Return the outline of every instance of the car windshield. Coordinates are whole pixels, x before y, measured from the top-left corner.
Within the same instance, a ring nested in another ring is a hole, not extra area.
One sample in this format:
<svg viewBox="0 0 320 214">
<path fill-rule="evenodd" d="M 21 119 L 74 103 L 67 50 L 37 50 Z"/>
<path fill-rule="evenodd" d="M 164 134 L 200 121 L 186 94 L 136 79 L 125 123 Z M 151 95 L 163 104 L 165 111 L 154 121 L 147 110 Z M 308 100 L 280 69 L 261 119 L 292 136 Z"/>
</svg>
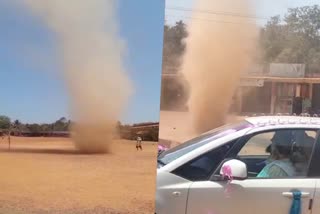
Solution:
<svg viewBox="0 0 320 214">
<path fill-rule="evenodd" d="M 177 146 L 162 153 L 158 158 L 158 163 L 161 165 L 165 165 L 194 150 L 202 146 L 215 140 L 225 136 L 239 131 L 252 126 L 252 124 L 246 121 L 242 121 L 234 124 L 228 124 L 212 130 L 201 135 Z"/>
</svg>

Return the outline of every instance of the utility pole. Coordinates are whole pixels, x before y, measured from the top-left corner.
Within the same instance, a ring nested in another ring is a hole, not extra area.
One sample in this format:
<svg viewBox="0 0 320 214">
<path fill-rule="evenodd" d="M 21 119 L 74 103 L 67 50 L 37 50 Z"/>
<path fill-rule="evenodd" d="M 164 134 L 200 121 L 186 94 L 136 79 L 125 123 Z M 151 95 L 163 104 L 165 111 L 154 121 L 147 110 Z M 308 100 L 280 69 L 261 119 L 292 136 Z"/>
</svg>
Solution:
<svg viewBox="0 0 320 214">
<path fill-rule="evenodd" d="M 11 146 L 11 141 L 10 137 L 11 133 L 11 123 L 9 128 L 8 135 L 8 141 L 9 151 Z"/>
<path fill-rule="evenodd" d="M 8 147 L 10 151 L 11 148 L 11 133 L 12 125 L 10 121 L 9 131 L 8 136 Z"/>
</svg>

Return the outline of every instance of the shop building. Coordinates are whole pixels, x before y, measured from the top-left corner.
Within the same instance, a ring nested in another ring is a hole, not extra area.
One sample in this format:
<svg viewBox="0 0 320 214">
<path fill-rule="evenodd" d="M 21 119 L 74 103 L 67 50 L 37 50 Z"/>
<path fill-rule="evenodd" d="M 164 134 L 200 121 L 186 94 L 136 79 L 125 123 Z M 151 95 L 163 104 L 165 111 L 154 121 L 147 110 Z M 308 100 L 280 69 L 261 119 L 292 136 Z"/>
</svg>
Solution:
<svg viewBox="0 0 320 214">
<path fill-rule="evenodd" d="M 246 77 L 242 78 L 241 83 L 235 94 L 233 107 L 232 109 L 239 114 L 263 113 L 270 114 L 281 113 L 292 114 L 294 113 L 299 114 L 303 113 L 318 114 L 320 113 L 320 77 L 318 77 L 313 73 L 311 77 L 305 73 L 305 66 L 300 64 L 271 64 L 267 70 L 267 71 L 249 75 Z"/>
</svg>

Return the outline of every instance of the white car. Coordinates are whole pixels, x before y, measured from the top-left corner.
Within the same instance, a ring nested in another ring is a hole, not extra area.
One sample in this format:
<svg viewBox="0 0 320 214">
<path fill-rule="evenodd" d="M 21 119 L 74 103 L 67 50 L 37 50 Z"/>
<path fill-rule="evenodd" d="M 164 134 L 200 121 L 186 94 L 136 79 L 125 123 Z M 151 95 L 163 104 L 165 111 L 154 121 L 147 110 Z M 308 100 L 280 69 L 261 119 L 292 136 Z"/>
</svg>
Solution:
<svg viewBox="0 0 320 214">
<path fill-rule="evenodd" d="M 156 201 L 156 214 L 271 214 L 284 214 L 289 212 L 293 202 L 294 191 L 298 191 L 301 195 L 301 214 L 320 213 L 320 141 L 317 134 L 320 129 L 320 118 L 314 117 L 286 116 L 264 116 L 262 117 L 249 117 L 237 123 L 221 127 L 213 130 L 162 153 L 158 158 Z M 279 155 L 280 148 L 287 152 L 285 158 L 290 161 L 291 171 L 282 170 L 288 174 L 268 177 L 260 176 L 263 170 L 269 164 L 283 156 Z M 275 141 L 284 142 L 277 150 L 272 149 Z M 280 135 L 290 137 L 276 138 L 280 133 L 290 133 L 290 135 Z"/>
</svg>

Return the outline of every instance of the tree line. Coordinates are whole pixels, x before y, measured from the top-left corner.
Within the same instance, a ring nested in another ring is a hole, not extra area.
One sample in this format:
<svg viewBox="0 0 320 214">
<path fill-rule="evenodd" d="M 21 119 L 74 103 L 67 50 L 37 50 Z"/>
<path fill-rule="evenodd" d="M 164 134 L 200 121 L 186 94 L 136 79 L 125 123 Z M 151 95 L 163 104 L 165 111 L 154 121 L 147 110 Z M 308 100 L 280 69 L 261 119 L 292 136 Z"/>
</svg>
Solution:
<svg viewBox="0 0 320 214">
<path fill-rule="evenodd" d="M 10 129 L 11 132 L 20 133 L 32 133 L 37 134 L 35 133 L 50 132 L 62 132 L 69 131 L 70 125 L 71 125 L 71 121 L 66 119 L 65 117 L 62 117 L 56 121 L 52 123 L 46 123 L 42 124 L 34 123 L 23 123 L 18 120 L 16 120 L 12 121 L 8 116 L 2 116 L 4 115 L 0 116 L 0 131 L 8 133 Z"/>
<path fill-rule="evenodd" d="M 186 43 L 185 45 L 184 40 L 188 35 L 186 24 L 182 21 L 178 21 L 174 26 L 170 26 L 165 23 L 164 30 L 163 58 L 162 71 L 163 74 L 177 74 L 180 68 L 182 55 L 184 54 L 186 47 Z M 184 104 L 188 98 L 188 94 L 186 90 L 187 86 L 187 83 L 183 77 L 179 78 L 165 78 L 165 76 L 162 80 L 161 91 L 161 110 L 179 109 L 183 109 L 185 108 Z"/>
<path fill-rule="evenodd" d="M 320 7 L 318 5 L 293 8 L 289 8 L 284 17 L 278 16 L 271 17 L 268 21 L 265 26 L 261 27 L 257 46 L 259 52 L 256 57 L 255 61 L 260 64 L 279 63 L 297 63 L 306 65 L 306 74 L 310 76 L 315 74 L 320 76 Z M 176 74 L 180 69 L 182 57 L 185 51 L 186 47 L 184 40 L 188 35 L 187 27 L 183 21 L 179 21 L 174 26 L 165 25 L 164 30 L 163 63 L 163 74 Z M 180 107 L 185 105 L 189 92 L 184 90 L 183 84 L 179 78 L 162 78 L 161 110 L 168 110 L 177 108 L 177 103 Z"/>
<path fill-rule="evenodd" d="M 69 132 L 72 124 L 72 121 L 62 117 L 56 121 L 52 123 L 39 124 L 37 123 L 23 123 L 18 120 L 13 121 L 7 116 L 0 115 L 0 136 L 8 135 L 12 135 L 43 136 L 69 136 Z M 153 141 L 157 141 L 158 139 L 159 127 L 158 123 L 142 123 L 130 125 L 126 124 L 122 124 L 119 120 L 116 126 L 116 130 L 120 137 L 124 139 L 134 140 L 139 134 L 144 140 Z"/>
</svg>

